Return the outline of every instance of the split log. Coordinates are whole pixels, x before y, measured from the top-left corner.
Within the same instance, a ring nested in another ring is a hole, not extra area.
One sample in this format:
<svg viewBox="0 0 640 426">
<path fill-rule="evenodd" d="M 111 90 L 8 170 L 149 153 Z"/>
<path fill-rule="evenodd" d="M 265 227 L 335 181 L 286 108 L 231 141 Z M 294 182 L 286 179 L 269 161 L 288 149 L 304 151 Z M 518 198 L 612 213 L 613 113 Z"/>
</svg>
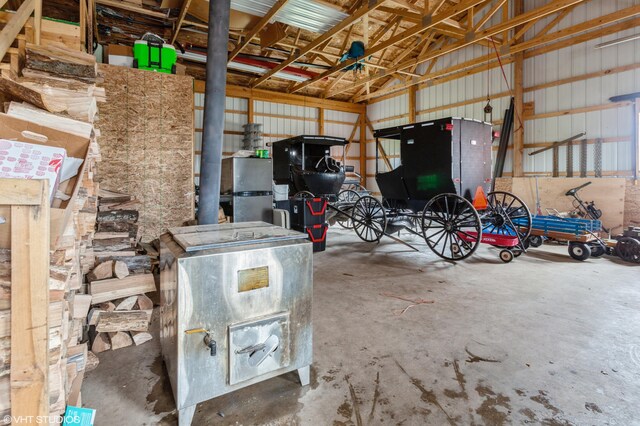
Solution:
<svg viewBox="0 0 640 426">
<path fill-rule="evenodd" d="M 118 192 L 109 190 L 102 188 L 100 188 L 98 192 L 98 196 L 101 204 L 102 202 L 109 203 L 116 203 L 129 201 L 135 198 L 128 194 Z"/>
<path fill-rule="evenodd" d="M 98 208 L 98 211 L 126 210 L 134 210 L 142 203 L 134 198 L 133 200 L 129 200 L 121 202 L 117 202 L 113 203 L 113 202 L 106 203 L 101 201 Z"/>
<path fill-rule="evenodd" d="M 93 239 L 96 240 L 108 239 L 119 238 L 121 239 L 130 237 L 128 232 L 98 232 L 94 234 Z"/>
<path fill-rule="evenodd" d="M 93 127 L 91 124 L 49 113 L 33 106 L 27 103 L 23 103 L 11 102 L 6 113 L 7 115 L 65 132 L 70 133 L 89 139 L 93 131 Z"/>
<path fill-rule="evenodd" d="M 96 307 L 101 310 L 110 312 L 115 310 L 115 305 L 113 302 L 109 301 L 107 302 L 105 302 L 97 304 Z"/>
<path fill-rule="evenodd" d="M 121 238 L 99 239 L 93 241 L 93 249 L 95 256 L 102 252 L 116 252 L 129 250 L 130 252 L 131 246 L 131 242 L 128 234 L 125 238 Z"/>
<path fill-rule="evenodd" d="M 73 300 L 73 319 L 82 319 L 86 318 L 91 305 L 92 299 L 91 295 L 81 294 L 75 294 Z"/>
<path fill-rule="evenodd" d="M 97 333 L 94 338 L 91 347 L 92 352 L 97 353 L 95 354 L 111 349 L 111 345 L 109 337 L 106 333 Z"/>
<path fill-rule="evenodd" d="M 28 45 L 26 49 L 26 56 L 25 67 L 29 69 L 45 72 L 53 75 L 74 78 L 90 83 L 95 82 L 97 74 L 97 66 L 94 59 L 93 63 L 89 60 L 81 60 L 68 54 L 61 49 L 51 49 L 47 47 L 41 47 L 32 45 Z"/>
<path fill-rule="evenodd" d="M 126 297 L 156 291 L 155 282 L 152 274 L 138 274 L 130 275 L 122 279 L 110 279 L 91 282 L 90 288 L 90 292 L 93 298 L 94 304 Z"/>
<path fill-rule="evenodd" d="M 89 312 L 87 316 L 87 324 L 90 326 L 94 326 L 97 324 L 100 313 L 105 312 L 107 312 L 105 310 L 97 309 L 98 308 L 94 308 L 89 311 Z"/>
<path fill-rule="evenodd" d="M 0 76 L 0 92 L 2 92 L 10 98 L 13 99 L 27 102 L 39 108 L 55 113 L 65 111 L 66 105 L 62 102 L 57 101 L 52 97 L 38 92 L 15 81 Z"/>
<path fill-rule="evenodd" d="M 88 351 L 85 366 L 85 372 L 88 372 L 94 370 L 99 364 L 99 359 L 93 351 Z"/>
<path fill-rule="evenodd" d="M 113 260 L 108 260 L 98 264 L 86 277 L 89 282 L 102 280 L 112 278 L 113 276 Z"/>
<path fill-rule="evenodd" d="M 133 310 L 134 306 L 138 300 L 138 296 L 130 296 L 120 301 L 116 302 L 116 306 L 115 311 L 128 311 Z"/>
<path fill-rule="evenodd" d="M 152 340 L 152 336 L 151 333 L 147 332 L 137 331 L 132 331 L 131 334 L 133 340 L 136 346 L 140 345 L 148 341 Z"/>
<path fill-rule="evenodd" d="M 132 257 L 136 255 L 135 251 L 131 250 L 124 250 L 122 251 L 99 251 L 94 253 L 97 258 L 100 258 L 97 256 L 103 257 L 107 257 L 111 258 L 116 257 L 120 259 L 120 258 L 127 257 Z"/>
<path fill-rule="evenodd" d="M 111 341 L 111 349 L 114 350 L 125 347 L 131 346 L 133 343 L 131 336 L 126 332 L 122 332 L 109 333 L 109 337 Z"/>
<path fill-rule="evenodd" d="M 104 312 L 100 313 L 96 327 L 96 331 L 100 333 L 104 332 L 137 331 L 147 331 L 149 324 L 149 318 L 146 312 L 142 311 L 114 311 L 112 312 Z"/>
<path fill-rule="evenodd" d="M 10 335 L 11 327 L 10 323 L 11 317 L 11 311 L 9 310 L 4 310 L 0 311 L 0 338 L 9 337 Z"/>
<path fill-rule="evenodd" d="M 152 300 L 148 297 L 145 295 L 139 295 L 137 299 L 137 308 L 140 310 L 147 311 L 152 310 L 154 305 Z"/>
<path fill-rule="evenodd" d="M 129 276 L 129 269 L 126 263 L 123 262 L 119 260 L 118 260 L 114 262 L 114 274 L 118 279 L 122 279 L 128 276 Z"/>
<path fill-rule="evenodd" d="M 126 257 L 114 256 L 120 261 L 126 264 L 129 270 L 134 271 L 151 271 L 151 258 L 146 255 L 135 255 Z M 105 261 L 113 258 L 109 256 L 104 256 L 104 253 L 100 253 L 95 255 L 99 261 Z"/>
<path fill-rule="evenodd" d="M 111 211 L 98 212 L 96 219 L 98 223 L 111 222 L 137 222 L 139 215 L 138 210 L 115 210 Z"/>
<path fill-rule="evenodd" d="M 97 228 L 97 232 L 127 232 L 131 238 L 136 238 L 138 231 L 138 225 L 134 223 L 128 222 L 104 222 L 102 223 L 98 223 Z"/>
</svg>

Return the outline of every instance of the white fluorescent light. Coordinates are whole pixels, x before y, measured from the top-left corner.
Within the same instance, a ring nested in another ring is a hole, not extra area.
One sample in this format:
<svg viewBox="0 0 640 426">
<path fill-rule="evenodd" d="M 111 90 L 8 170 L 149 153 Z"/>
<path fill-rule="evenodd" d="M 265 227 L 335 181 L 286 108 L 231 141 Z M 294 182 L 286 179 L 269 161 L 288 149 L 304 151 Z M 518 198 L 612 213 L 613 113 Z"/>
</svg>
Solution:
<svg viewBox="0 0 640 426">
<path fill-rule="evenodd" d="M 638 39 L 640 39 L 640 34 L 637 34 L 625 37 L 598 44 L 594 48 L 599 49 L 608 47 L 627 42 L 632 41 Z"/>
</svg>

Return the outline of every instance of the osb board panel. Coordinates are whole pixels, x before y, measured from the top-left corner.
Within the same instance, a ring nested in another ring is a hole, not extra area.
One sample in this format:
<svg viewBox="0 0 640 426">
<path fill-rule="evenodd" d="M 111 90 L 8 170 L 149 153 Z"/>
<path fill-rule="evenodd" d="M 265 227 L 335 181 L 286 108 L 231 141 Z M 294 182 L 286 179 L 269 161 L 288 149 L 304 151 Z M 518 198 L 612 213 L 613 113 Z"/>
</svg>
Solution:
<svg viewBox="0 0 640 426">
<path fill-rule="evenodd" d="M 579 196 L 586 201 L 595 201 L 596 206 L 603 211 L 602 221 L 605 227 L 611 228 L 614 233 L 622 231 L 625 206 L 625 179 L 621 178 L 554 178 L 538 177 L 536 190 L 536 178 L 502 178 L 496 179 L 496 189 L 509 191 L 522 198 L 532 212 L 535 213 L 536 207 L 536 192 L 539 196 L 542 213 L 546 215 L 546 209 L 556 209 L 561 212 L 572 210 L 572 199 L 564 194 L 570 189 L 581 185 L 587 182 L 593 183 L 579 191 Z"/>
<path fill-rule="evenodd" d="M 624 213 L 624 220 L 625 226 L 640 226 L 640 183 L 636 183 L 629 178 L 626 182 L 625 204 Z"/>
<path fill-rule="evenodd" d="M 98 167 L 98 177 L 103 188 L 133 195 L 141 202 L 139 220 L 143 242 L 156 238 L 169 227 L 178 226 L 193 218 L 194 191 L 193 172 L 193 79 L 189 77 L 163 74 L 109 65 L 99 65 L 103 73 L 107 102 L 101 105 L 98 124 L 101 134 L 100 140 L 102 160 Z"/>
</svg>

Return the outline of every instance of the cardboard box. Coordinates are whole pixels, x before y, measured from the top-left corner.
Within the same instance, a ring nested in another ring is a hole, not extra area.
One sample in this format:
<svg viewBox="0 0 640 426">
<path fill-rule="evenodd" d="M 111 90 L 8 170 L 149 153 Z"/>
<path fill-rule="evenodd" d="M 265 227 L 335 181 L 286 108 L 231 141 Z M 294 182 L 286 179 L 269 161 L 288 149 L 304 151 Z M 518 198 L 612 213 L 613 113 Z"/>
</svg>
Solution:
<svg viewBox="0 0 640 426">
<path fill-rule="evenodd" d="M 77 195 L 85 168 L 87 156 L 89 151 L 90 140 L 79 136 L 42 126 L 2 114 L 0 114 L 0 139 L 16 140 L 46 146 L 64 148 L 69 157 L 79 158 L 84 160 L 77 175 L 65 182 L 57 189 L 70 197 L 67 201 L 55 201 L 54 206 L 50 209 L 51 219 L 50 231 L 51 250 L 55 248 L 72 216 L 72 207 L 75 203 Z M 0 248 L 10 248 L 10 206 L 0 206 L 0 217 L 5 217 L 6 223 L 0 225 Z"/>
<path fill-rule="evenodd" d="M 63 165 L 66 155 L 66 150 L 63 148 L 39 145 L 15 140 L 0 139 L 0 178 L 25 179 L 45 179 L 49 181 L 49 199 L 52 203 L 56 191 L 60 182 L 60 177 Z"/>
<path fill-rule="evenodd" d="M 131 46 L 128 46 L 111 44 L 106 47 L 104 56 L 107 64 L 132 68 L 133 66 L 133 51 Z"/>
</svg>

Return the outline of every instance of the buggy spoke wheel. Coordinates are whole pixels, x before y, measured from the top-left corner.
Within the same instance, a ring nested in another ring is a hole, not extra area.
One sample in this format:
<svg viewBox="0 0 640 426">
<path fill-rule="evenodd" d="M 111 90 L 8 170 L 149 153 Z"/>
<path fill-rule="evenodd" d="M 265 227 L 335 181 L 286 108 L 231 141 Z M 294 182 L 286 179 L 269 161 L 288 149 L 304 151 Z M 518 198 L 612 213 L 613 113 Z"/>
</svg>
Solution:
<svg viewBox="0 0 640 426">
<path fill-rule="evenodd" d="M 384 233 L 386 228 L 386 214 L 380 202 L 376 199 L 370 196 L 366 196 L 358 199 L 353 206 L 352 215 L 353 226 L 356 233 L 363 241 L 372 242 L 378 242 Z"/>
<path fill-rule="evenodd" d="M 518 236 L 522 244 L 529 237 L 532 225 L 532 219 L 530 211 L 524 202 L 519 197 L 507 192 L 495 191 L 488 194 L 487 199 L 487 209 L 482 212 L 482 216 L 483 230 L 488 233 L 509 236 Z"/>
<path fill-rule="evenodd" d="M 337 207 L 346 212 L 352 211 L 353 205 L 360 197 L 356 191 L 350 189 L 346 189 L 339 192 L 337 198 Z M 351 217 L 338 213 L 336 217 L 336 221 L 338 225 L 346 229 L 353 229 L 353 223 Z"/>
<path fill-rule="evenodd" d="M 432 251 L 440 257 L 449 260 L 462 260 L 474 253 L 480 243 L 481 235 L 481 220 L 476 210 L 467 200 L 455 194 L 441 194 L 429 200 L 422 213 L 422 230 L 424 239 Z"/>
</svg>

